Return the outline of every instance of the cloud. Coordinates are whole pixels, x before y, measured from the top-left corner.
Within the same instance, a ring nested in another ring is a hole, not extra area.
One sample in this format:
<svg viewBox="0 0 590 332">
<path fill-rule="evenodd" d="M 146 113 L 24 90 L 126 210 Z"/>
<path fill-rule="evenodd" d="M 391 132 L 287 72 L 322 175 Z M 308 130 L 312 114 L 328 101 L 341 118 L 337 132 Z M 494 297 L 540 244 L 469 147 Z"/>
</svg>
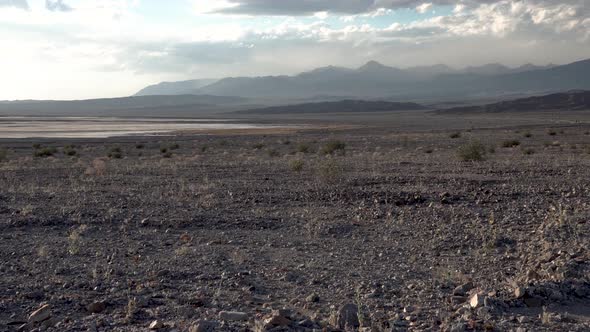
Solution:
<svg viewBox="0 0 590 332">
<path fill-rule="evenodd" d="M 56 11 L 67 12 L 72 10 L 72 8 L 68 5 L 63 2 L 63 0 L 46 0 L 45 3 L 46 8 L 50 11 Z"/>
<path fill-rule="evenodd" d="M 28 11 L 29 7 L 27 0 L 0 0 L 0 7 L 11 7 L 23 9 Z"/>
<path fill-rule="evenodd" d="M 419 13 L 423 14 L 427 12 L 427 11 L 433 7 L 433 4 L 431 3 L 424 3 L 416 7 L 416 11 Z"/>
</svg>

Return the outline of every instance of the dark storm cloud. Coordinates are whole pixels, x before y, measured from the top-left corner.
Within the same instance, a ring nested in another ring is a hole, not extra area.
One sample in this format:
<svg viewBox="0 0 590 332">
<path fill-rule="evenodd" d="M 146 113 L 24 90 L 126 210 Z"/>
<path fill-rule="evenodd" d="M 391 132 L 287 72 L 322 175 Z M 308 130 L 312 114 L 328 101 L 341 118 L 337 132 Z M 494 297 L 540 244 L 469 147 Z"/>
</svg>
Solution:
<svg viewBox="0 0 590 332">
<path fill-rule="evenodd" d="M 435 5 L 453 5 L 460 4 L 469 5 L 486 4 L 500 2 L 502 0 L 464 0 L 460 1 L 446 0 L 342 0 L 338 1 L 330 0 L 283 0 L 279 1 L 275 0 L 228 0 L 236 6 L 219 10 L 218 13 L 235 14 L 264 15 L 309 15 L 318 12 L 328 12 L 344 14 L 360 14 L 374 11 L 379 8 L 395 9 L 404 8 L 414 8 L 425 3 L 431 3 Z"/>
<path fill-rule="evenodd" d="M 0 0 L 0 7 L 13 7 L 28 10 L 29 8 L 29 6 L 27 0 Z"/>
<path fill-rule="evenodd" d="M 65 12 L 70 11 L 73 9 L 71 7 L 63 2 L 63 0 L 46 0 L 45 5 L 48 10 L 53 11 L 60 11 Z"/>
</svg>

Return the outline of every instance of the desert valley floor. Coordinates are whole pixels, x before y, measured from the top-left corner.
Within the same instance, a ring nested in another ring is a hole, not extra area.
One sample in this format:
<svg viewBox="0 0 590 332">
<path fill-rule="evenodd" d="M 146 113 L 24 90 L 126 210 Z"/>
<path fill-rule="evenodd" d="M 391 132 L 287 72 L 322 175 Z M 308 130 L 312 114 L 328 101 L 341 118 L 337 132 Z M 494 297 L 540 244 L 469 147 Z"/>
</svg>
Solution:
<svg viewBox="0 0 590 332">
<path fill-rule="evenodd" d="M 217 132 L 213 135 L 192 134 L 94 139 L 2 139 L 0 148 L 0 226 L 0 331 L 148 331 L 345 331 L 590 331 L 590 114 L 583 112 L 480 115 L 476 116 L 414 115 L 346 116 L 337 124 L 324 119 L 295 119 L 293 123 L 319 123 L 321 128 L 245 133 Z"/>
</svg>

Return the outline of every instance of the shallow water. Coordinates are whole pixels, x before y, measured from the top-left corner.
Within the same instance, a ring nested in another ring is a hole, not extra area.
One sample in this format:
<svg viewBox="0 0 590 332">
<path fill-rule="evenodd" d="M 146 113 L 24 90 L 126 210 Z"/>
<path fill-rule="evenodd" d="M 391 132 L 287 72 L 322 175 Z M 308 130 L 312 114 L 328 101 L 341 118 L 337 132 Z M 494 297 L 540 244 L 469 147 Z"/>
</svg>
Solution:
<svg viewBox="0 0 590 332">
<path fill-rule="evenodd" d="M 221 119 L 158 119 L 150 118 L 78 117 L 0 117 L 0 138 L 104 138 L 116 136 L 145 135 L 155 135 L 170 134 L 180 131 L 195 131 L 229 129 L 256 129 L 277 127 L 261 124 L 239 123 L 231 120 Z"/>
</svg>

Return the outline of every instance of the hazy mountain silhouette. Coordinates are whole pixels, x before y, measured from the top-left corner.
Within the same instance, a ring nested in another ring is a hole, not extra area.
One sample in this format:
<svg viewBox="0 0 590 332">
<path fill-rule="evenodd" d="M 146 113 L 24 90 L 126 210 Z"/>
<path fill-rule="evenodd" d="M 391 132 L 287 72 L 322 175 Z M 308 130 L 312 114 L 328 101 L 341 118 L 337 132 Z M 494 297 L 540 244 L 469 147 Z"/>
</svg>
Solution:
<svg viewBox="0 0 590 332">
<path fill-rule="evenodd" d="M 408 102 L 404 103 L 397 102 L 377 101 L 351 100 L 341 100 L 343 101 L 330 102 L 308 103 L 270 107 L 240 111 L 235 113 L 250 114 L 297 114 L 320 113 L 335 113 L 364 112 L 382 112 L 406 110 L 423 110 L 428 108 L 416 103 L 412 103 Z"/>
<path fill-rule="evenodd" d="M 494 113 L 507 112 L 540 111 L 538 110 L 590 110 L 590 91 L 570 91 L 568 92 L 551 94 L 547 95 L 524 98 L 479 106 L 475 106 L 459 107 L 437 111 L 444 113 L 463 113 L 486 112 Z"/>
<path fill-rule="evenodd" d="M 198 89 L 213 83 L 218 80 L 212 79 L 200 79 L 196 80 L 192 80 L 176 82 L 164 82 L 146 87 L 135 94 L 135 96 L 160 95 L 177 95 L 198 94 Z"/>
<path fill-rule="evenodd" d="M 345 98 L 394 98 L 417 99 L 429 97 L 434 98 L 443 96 L 447 98 L 460 97 L 486 97 L 520 93 L 526 94 L 563 91 L 573 89 L 590 89 L 590 59 L 562 66 L 538 66 L 527 64 L 513 69 L 500 64 L 492 64 L 476 67 L 469 67 L 462 69 L 454 69 L 444 65 L 423 66 L 401 69 L 384 65 L 375 61 L 371 61 L 356 69 L 331 66 L 320 68 L 293 76 L 237 77 L 224 78 L 196 89 L 188 82 L 168 83 L 142 90 L 140 94 L 149 94 L 151 90 L 160 91 L 165 88 L 166 94 L 187 93 L 204 94 L 226 96 L 239 96 L 251 98 L 282 99 L 309 98 L 316 96 L 341 96 Z"/>
</svg>

